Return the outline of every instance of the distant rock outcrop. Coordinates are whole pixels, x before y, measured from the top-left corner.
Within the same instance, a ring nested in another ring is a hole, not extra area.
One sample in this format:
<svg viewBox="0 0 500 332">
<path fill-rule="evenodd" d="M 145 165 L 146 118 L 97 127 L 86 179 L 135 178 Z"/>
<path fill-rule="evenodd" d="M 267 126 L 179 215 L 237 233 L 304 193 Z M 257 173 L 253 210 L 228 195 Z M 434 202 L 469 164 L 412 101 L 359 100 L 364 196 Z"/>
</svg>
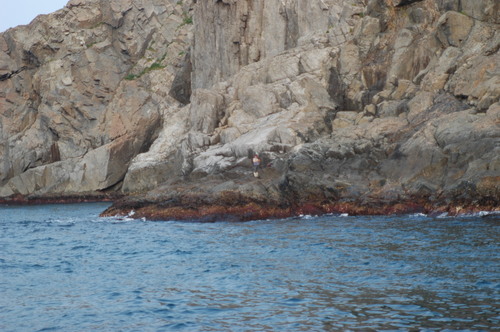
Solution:
<svg viewBox="0 0 500 332">
<path fill-rule="evenodd" d="M 129 195 L 111 208 L 106 214 L 126 213 L 133 208 L 137 216 L 180 219 L 231 216 L 244 219 L 328 212 L 381 213 L 444 210 L 455 212 L 483 209 L 500 210 L 500 4 L 494 0 L 466 1 L 431 0 L 409 1 L 379 0 L 245 0 L 239 1 L 71 0 L 63 10 L 0 34 L 0 197 L 19 194 L 29 196 L 84 194 L 90 192 L 113 192 Z M 253 178 L 249 156 L 257 151 L 264 159 L 259 178 Z"/>
</svg>

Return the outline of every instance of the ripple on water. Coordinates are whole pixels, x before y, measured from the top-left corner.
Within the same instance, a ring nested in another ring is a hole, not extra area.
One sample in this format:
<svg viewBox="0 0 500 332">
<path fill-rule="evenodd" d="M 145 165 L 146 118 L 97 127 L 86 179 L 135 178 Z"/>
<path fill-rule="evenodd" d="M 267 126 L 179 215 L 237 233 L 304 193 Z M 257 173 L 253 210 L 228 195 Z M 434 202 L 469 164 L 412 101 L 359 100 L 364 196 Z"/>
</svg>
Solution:
<svg viewBox="0 0 500 332">
<path fill-rule="evenodd" d="M 416 215 L 404 217 L 305 216 L 301 218 L 243 223 L 211 223 L 146 222 L 97 217 L 103 205 L 74 205 L 70 207 L 0 210 L 0 316 L 0 329 L 8 331 L 25 330 L 33 331 L 54 329 L 60 331 L 103 330 L 107 331 L 172 330 L 276 330 L 291 331 L 354 330 L 454 330 L 491 330 L 499 326 L 500 279 L 498 261 L 500 225 L 497 216 L 472 216 L 462 218 Z"/>
</svg>

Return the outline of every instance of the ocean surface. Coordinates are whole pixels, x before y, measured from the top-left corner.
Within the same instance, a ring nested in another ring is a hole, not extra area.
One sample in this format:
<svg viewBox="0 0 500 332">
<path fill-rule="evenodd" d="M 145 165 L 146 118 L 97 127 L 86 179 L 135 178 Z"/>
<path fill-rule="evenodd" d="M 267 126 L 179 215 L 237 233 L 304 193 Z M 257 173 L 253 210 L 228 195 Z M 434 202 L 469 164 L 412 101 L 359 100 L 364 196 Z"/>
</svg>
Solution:
<svg viewBox="0 0 500 332">
<path fill-rule="evenodd" d="M 413 216 L 365 217 L 344 216 L 304 217 L 283 220 L 236 223 L 155 222 L 125 218 L 101 218 L 97 215 L 109 205 L 98 204 L 50 205 L 23 207 L 0 207 L 0 331 L 336 331 L 340 330 L 367 331 L 441 331 L 445 330 L 498 331 L 500 324 L 500 216 L 441 217 Z"/>
</svg>

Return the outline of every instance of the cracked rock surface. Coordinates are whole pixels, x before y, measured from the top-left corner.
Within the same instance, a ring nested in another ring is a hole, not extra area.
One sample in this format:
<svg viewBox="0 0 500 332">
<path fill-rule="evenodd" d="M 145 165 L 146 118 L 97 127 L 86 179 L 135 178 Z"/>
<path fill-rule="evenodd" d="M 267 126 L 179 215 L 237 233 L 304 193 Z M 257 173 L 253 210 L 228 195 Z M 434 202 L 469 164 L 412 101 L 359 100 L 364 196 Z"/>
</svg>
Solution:
<svg viewBox="0 0 500 332">
<path fill-rule="evenodd" d="M 328 212 L 379 213 L 422 211 L 460 212 L 499 209 L 500 185 L 500 5 L 497 0 L 465 1 L 431 0 L 402 1 L 386 0 L 185 1 L 131 0 L 71 0 L 63 10 L 0 34 L 0 195 L 61 195 L 95 192 L 126 194 L 106 214 L 126 214 L 134 208 L 136 215 L 159 219 L 218 218 L 225 216 L 248 219 Z M 258 178 L 253 177 L 250 157 L 257 151 L 263 160 Z"/>
</svg>

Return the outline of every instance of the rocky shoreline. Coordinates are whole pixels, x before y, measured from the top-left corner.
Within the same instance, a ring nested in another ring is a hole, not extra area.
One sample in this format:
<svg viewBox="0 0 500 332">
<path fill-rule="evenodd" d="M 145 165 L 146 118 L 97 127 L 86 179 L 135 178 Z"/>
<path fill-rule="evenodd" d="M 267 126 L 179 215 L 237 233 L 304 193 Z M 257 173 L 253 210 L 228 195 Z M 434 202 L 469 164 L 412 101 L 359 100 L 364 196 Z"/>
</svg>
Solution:
<svg viewBox="0 0 500 332">
<path fill-rule="evenodd" d="M 260 205 L 253 203 L 235 206 L 212 205 L 193 208 L 177 206 L 164 207 L 162 203 L 154 202 L 138 202 L 130 204 L 117 204 L 103 212 L 101 216 L 106 217 L 125 216 L 137 219 L 143 219 L 154 221 L 197 221 L 201 222 L 265 220 L 272 219 L 282 219 L 306 215 L 315 216 L 334 214 L 346 214 L 350 216 L 375 215 L 402 215 L 419 213 L 431 216 L 445 215 L 452 216 L 458 216 L 482 213 L 495 213 L 500 211 L 495 205 L 481 206 L 477 205 L 437 206 L 435 204 L 422 202 L 418 203 L 411 201 L 391 204 L 384 204 L 380 205 L 374 204 L 364 206 L 359 203 L 353 202 L 323 204 L 317 203 L 312 203 L 288 207 L 277 207 L 273 205 Z"/>
<path fill-rule="evenodd" d="M 0 206 L 34 205 L 55 204 L 63 204 L 84 203 L 113 202 L 124 196 L 123 195 L 109 194 L 96 194 L 92 193 L 85 195 L 79 193 L 79 194 L 71 196 L 67 195 L 63 196 L 26 196 L 18 195 L 12 196 L 5 198 L 0 198 Z"/>
<path fill-rule="evenodd" d="M 192 187 L 188 187 L 169 196 L 164 194 L 159 197 L 143 196 L 128 196 L 113 194 L 94 193 L 60 196 L 25 196 L 19 195 L 0 199 L 0 206 L 89 203 L 109 202 L 113 204 L 101 213 L 101 217 L 124 217 L 154 221 L 182 221 L 211 222 L 224 221 L 239 222 L 257 220 L 282 219 L 307 215 L 315 216 L 345 214 L 351 216 L 424 214 L 430 216 L 438 216 L 442 215 L 457 216 L 480 214 L 500 214 L 500 207 L 494 196 L 488 199 L 455 201 L 445 200 L 433 201 L 423 197 L 406 198 L 401 200 L 393 200 L 386 198 L 378 198 L 369 200 L 343 199 L 336 201 L 328 201 L 310 198 L 306 201 L 297 202 L 289 201 L 282 197 L 279 201 L 270 201 L 242 195 L 240 191 L 224 191 L 208 196 L 200 191 L 194 191 Z"/>
<path fill-rule="evenodd" d="M 456 216 L 481 213 L 495 213 L 500 212 L 500 207 L 495 197 L 477 199 L 458 197 L 451 199 L 429 199 L 429 197 L 405 197 L 398 199 L 387 197 L 370 197 L 363 195 L 357 198 L 341 198 L 334 200 L 316 196 L 318 193 L 310 193 L 305 197 L 292 199 L 282 184 L 259 179 L 248 182 L 244 181 L 229 181 L 232 184 L 209 181 L 202 184 L 194 183 L 170 186 L 145 195 L 124 197 L 114 202 L 101 216 L 126 216 L 136 219 L 143 219 L 159 221 L 177 220 L 182 221 L 202 221 L 206 222 L 225 221 L 243 221 L 269 219 L 279 219 L 307 215 L 318 216 L 332 214 L 365 215 L 399 215 L 420 213 L 431 216 L 444 214 L 452 216 Z"/>
<path fill-rule="evenodd" d="M 108 202 L 113 204 L 99 215 L 103 217 L 124 217 L 154 221 L 177 221 L 216 222 L 221 221 L 240 222 L 256 220 L 266 220 L 283 219 L 302 216 L 316 216 L 345 214 L 351 216 L 424 214 L 430 216 L 458 216 L 484 214 L 485 215 L 500 214 L 500 208 L 495 200 L 476 202 L 447 203 L 443 202 L 432 202 L 422 198 L 400 201 L 389 202 L 381 200 L 375 200 L 370 202 L 362 201 L 338 201 L 334 202 L 312 201 L 298 203 L 274 203 L 254 201 L 240 197 L 235 200 L 233 196 L 240 193 L 227 193 L 217 199 L 217 203 L 210 203 L 214 198 L 201 197 L 190 195 L 188 197 L 150 200 L 139 197 L 125 197 L 119 195 L 94 194 L 69 196 L 41 197 L 30 197 L 18 196 L 1 199 L 0 206 L 90 203 Z"/>
</svg>

